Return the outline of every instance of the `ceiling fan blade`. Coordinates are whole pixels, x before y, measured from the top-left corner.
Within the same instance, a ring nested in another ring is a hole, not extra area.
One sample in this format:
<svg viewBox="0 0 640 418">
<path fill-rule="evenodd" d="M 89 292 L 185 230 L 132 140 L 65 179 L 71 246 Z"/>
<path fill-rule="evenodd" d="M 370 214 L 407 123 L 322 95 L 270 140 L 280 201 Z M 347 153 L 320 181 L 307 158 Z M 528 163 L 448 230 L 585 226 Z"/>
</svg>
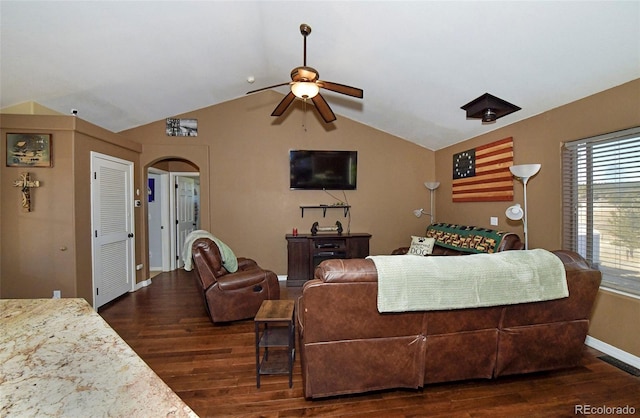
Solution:
<svg viewBox="0 0 640 418">
<path fill-rule="evenodd" d="M 318 80 L 317 83 L 319 86 L 328 90 L 347 95 L 358 98 L 363 98 L 363 90 L 361 89 L 345 85 L 326 81 Z"/>
<path fill-rule="evenodd" d="M 281 116 L 293 101 L 295 99 L 295 95 L 291 92 L 289 92 L 278 105 L 272 113 L 271 116 Z"/>
<path fill-rule="evenodd" d="M 332 122 L 336 120 L 336 116 L 335 115 L 324 98 L 319 94 L 318 94 L 312 98 L 313 103 L 321 116 L 326 123 Z"/>
<path fill-rule="evenodd" d="M 284 82 L 286 83 L 282 83 L 254 90 L 248 92 L 245 94 L 250 94 L 265 90 L 290 84 L 290 82 Z"/>
</svg>

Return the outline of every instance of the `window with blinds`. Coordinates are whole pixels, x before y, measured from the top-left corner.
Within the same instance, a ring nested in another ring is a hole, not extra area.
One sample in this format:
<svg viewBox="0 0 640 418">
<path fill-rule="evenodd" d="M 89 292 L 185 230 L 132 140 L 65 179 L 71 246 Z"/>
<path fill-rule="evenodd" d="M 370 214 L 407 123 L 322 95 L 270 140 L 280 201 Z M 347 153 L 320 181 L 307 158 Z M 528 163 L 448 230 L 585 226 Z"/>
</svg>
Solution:
<svg viewBox="0 0 640 418">
<path fill-rule="evenodd" d="M 603 273 L 602 286 L 627 293 L 640 296 L 640 126 L 626 130 L 570 142 L 564 144 L 562 157 L 563 171 L 563 248 L 578 252 Z"/>
</svg>

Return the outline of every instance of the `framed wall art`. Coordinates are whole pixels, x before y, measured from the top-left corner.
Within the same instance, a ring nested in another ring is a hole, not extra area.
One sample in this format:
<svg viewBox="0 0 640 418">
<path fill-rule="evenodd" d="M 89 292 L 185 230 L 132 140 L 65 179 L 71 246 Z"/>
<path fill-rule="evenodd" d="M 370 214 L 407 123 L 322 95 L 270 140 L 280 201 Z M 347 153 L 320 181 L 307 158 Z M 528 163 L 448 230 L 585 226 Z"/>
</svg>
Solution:
<svg viewBox="0 0 640 418">
<path fill-rule="evenodd" d="M 166 121 L 166 136 L 197 136 L 198 132 L 198 124 L 197 119 L 189 119 L 167 118 Z"/>
<path fill-rule="evenodd" d="M 509 169 L 513 164 L 513 139 L 511 137 L 480 146 L 474 149 L 464 151 L 453 155 L 452 202 L 480 202 L 513 201 L 513 177 Z"/>
<path fill-rule="evenodd" d="M 51 141 L 52 135 L 48 134 L 18 133 L 7 133 L 6 138 L 6 149 L 7 153 L 6 165 L 9 167 L 52 167 Z"/>
</svg>

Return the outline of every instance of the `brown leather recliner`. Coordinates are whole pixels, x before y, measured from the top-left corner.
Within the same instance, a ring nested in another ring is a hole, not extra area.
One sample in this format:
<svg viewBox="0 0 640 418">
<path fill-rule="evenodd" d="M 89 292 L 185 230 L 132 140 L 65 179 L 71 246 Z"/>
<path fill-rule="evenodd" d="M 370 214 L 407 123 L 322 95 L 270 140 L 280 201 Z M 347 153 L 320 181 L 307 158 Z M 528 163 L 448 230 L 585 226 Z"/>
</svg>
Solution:
<svg viewBox="0 0 640 418">
<path fill-rule="evenodd" d="M 228 322 L 244 319 L 253 318 L 259 309 L 263 301 L 269 299 L 280 299 L 280 289 L 277 277 L 274 272 L 260 268 L 254 260 L 238 256 L 238 270 L 231 274 L 222 266 L 222 258 L 218 247 L 212 240 L 205 238 L 195 240 L 192 246 L 192 256 L 197 285 L 203 296 L 206 309 L 213 323 Z"/>
</svg>

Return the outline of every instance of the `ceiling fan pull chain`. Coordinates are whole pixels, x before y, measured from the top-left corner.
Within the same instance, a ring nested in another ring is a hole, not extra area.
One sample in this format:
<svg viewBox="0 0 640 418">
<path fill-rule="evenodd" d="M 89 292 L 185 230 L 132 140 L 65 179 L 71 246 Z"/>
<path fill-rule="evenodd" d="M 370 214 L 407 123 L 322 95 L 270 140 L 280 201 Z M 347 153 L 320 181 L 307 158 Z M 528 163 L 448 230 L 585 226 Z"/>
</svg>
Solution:
<svg viewBox="0 0 640 418">
<path fill-rule="evenodd" d="M 306 132 L 307 130 L 306 125 L 307 107 L 307 100 L 302 100 L 303 102 L 303 117 L 302 126 L 304 131 Z"/>
</svg>

